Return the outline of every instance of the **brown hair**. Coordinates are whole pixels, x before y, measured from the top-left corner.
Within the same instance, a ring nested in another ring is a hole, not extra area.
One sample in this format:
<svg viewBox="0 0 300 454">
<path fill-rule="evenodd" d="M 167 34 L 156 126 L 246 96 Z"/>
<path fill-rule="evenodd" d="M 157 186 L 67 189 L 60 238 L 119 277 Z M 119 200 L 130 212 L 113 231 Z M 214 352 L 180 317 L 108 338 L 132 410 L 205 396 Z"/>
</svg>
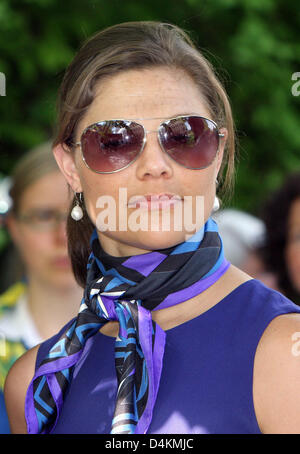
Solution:
<svg viewBox="0 0 300 454">
<path fill-rule="evenodd" d="M 26 190 L 46 175 L 60 171 L 52 152 L 52 142 L 48 141 L 37 146 L 27 152 L 19 159 L 14 167 L 10 176 L 11 180 L 9 195 L 11 199 L 11 205 L 6 222 L 11 215 L 18 218 L 22 209 L 23 197 Z M 0 271 L 4 274 L 6 287 L 5 288 L 24 278 L 26 272 L 23 260 L 17 247 L 10 243 L 5 253 L 5 267 Z"/>
<path fill-rule="evenodd" d="M 112 26 L 97 33 L 85 42 L 67 69 L 59 91 L 57 131 L 54 146 L 60 143 L 72 147 L 75 141 L 76 128 L 93 101 L 95 85 L 100 81 L 123 71 L 135 69 L 143 69 L 155 67 L 167 67 L 184 70 L 192 79 L 198 87 L 204 98 L 211 113 L 211 118 L 218 124 L 219 128 L 226 127 L 228 131 L 228 137 L 220 177 L 218 190 L 222 190 L 223 195 L 228 195 L 232 188 L 234 169 L 235 139 L 234 128 L 230 104 L 226 94 L 211 65 L 196 47 L 188 35 L 181 29 L 174 25 L 151 21 L 124 23 Z M 78 283 L 84 287 L 86 278 L 86 267 L 89 251 L 89 238 L 94 227 L 84 209 L 84 218 L 78 222 L 74 222 L 70 217 L 67 226 L 69 250 L 75 277 Z"/>
<path fill-rule="evenodd" d="M 27 188 L 44 176 L 55 171 L 59 173 L 59 168 L 52 152 L 52 145 L 50 141 L 37 146 L 23 155 L 17 163 L 13 170 L 11 177 L 12 182 L 9 193 L 12 200 L 12 206 L 11 211 L 15 216 L 19 213 L 22 197 Z"/>
</svg>

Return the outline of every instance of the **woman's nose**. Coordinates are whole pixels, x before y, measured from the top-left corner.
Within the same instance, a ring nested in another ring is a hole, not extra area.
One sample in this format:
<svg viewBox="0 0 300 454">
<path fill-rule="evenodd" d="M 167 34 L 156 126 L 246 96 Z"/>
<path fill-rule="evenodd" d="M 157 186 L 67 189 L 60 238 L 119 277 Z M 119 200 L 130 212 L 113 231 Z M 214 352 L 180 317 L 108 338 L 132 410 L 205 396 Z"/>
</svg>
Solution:
<svg viewBox="0 0 300 454">
<path fill-rule="evenodd" d="M 140 155 L 136 162 L 136 167 L 137 177 L 141 179 L 148 178 L 158 178 L 162 176 L 165 178 L 169 178 L 173 172 L 172 162 L 170 157 L 163 151 L 159 142 L 157 132 L 155 131 L 148 131 L 146 134 L 146 139 L 145 144 L 143 150 Z"/>
<path fill-rule="evenodd" d="M 66 244 L 67 242 L 66 222 L 67 221 L 62 220 L 59 222 L 57 222 L 53 230 L 53 234 L 55 238 L 55 241 L 60 244 Z"/>
</svg>

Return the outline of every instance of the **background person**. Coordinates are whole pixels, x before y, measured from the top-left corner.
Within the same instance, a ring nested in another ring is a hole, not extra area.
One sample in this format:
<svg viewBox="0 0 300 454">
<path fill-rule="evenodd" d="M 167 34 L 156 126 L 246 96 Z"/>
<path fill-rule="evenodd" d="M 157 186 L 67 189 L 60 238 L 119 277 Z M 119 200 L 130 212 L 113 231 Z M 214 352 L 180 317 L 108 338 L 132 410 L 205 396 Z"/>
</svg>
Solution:
<svg viewBox="0 0 300 454">
<path fill-rule="evenodd" d="M 266 235 L 265 246 L 263 250 L 263 255 L 266 267 L 276 275 L 279 287 L 281 291 L 295 302 L 300 305 L 300 172 L 298 172 L 288 175 L 282 185 L 275 191 L 270 196 L 264 205 L 261 211 L 261 215 L 266 227 Z"/>
<path fill-rule="evenodd" d="M 276 276 L 267 268 L 262 255 L 262 248 L 264 247 L 265 235 L 265 226 L 263 221 L 249 213 L 232 208 L 226 208 L 218 211 L 213 214 L 213 218 L 217 221 L 224 246 L 225 255 L 230 262 L 254 278 L 258 279 L 271 288 L 278 290 L 278 286 Z"/>
<path fill-rule="evenodd" d="M 74 279 L 67 250 L 66 229 L 66 222 L 70 201 L 67 185 L 58 168 L 52 153 L 50 143 L 46 143 L 25 154 L 14 169 L 10 194 L 12 201 L 12 207 L 6 218 L 6 224 L 16 249 L 19 253 L 23 271 L 21 279 L 11 285 L 0 297 L 0 329 L 2 344 L 2 353 L 0 357 L 0 397 L 2 404 L 0 411 L 0 432 L 6 432 L 8 427 L 2 392 L 6 375 L 15 360 L 27 350 L 51 336 L 78 311 L 78 302 L 81 297 L 81 290 Z M 13 268 L 14 262 L 8 265 Z M 12 269 L 10 275 L 14 274 Z"/>
</svg>

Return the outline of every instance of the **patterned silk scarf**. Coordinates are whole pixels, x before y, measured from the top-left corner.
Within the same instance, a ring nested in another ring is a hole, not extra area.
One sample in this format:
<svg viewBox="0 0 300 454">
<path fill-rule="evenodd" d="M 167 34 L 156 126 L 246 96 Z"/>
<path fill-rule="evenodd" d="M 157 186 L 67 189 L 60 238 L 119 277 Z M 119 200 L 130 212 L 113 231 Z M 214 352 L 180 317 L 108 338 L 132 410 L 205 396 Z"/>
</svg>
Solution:
<svg viewBox="0 0 300 454">
<path fill-rule="evenodd" d="M 84 349 L 87 339 L 96 334 L 103 325 L 112 320 L 119 321 L 119 333 L 115 343 L 115 362 L 118 385 L 115 409 L 112 425 L 111 434 L 119 434 L 146 433 L 149 427 L 158 390 L 162 367 L 166 333 L 152 320 L 151 311 L 169 307 L 192 298 L 206 289 L 219 279 L 230 265 L 224 257 L 222 243 L 216 223 L 210 218 L 204 226 L 186 241 L 172 247 L 129 257 L 114 257 L 105 253 L 100 245 L 96 231 L 92 235 L 91 241 L 92 251 L 88 263 L 87 283 L 77 317 L 40 364 L 27 391 L 25 409 L 28 433 L 51 433 L 59 417 L 66 392 L 71 381 L 74 369 Z"/>
</svg>

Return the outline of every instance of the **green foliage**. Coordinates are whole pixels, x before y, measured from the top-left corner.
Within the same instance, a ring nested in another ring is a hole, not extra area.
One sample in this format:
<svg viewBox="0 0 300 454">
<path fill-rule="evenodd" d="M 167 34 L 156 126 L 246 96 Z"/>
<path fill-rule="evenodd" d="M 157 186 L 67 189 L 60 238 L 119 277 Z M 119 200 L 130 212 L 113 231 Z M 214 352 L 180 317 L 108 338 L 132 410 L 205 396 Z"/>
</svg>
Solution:
<svg viewBox="0 0 300 454">
<path fill-rule="evenodd" d="M 300 97 L 291 96 L 292 74 L 300 70 L 300 45 L 299 41 L 300 11 L 297 2 L 290 0 L 114 0 L 0 0 L 0 71 L 6 75 L 6 96 L 0 98 L 0 131 L 1 163 L 0 172 L 9 173 L 18 157 L 30 148 L 51 136 L 55 119 L 55 98 L 64 70 L 84 39 L 104 27 L 128 20 L 161 20 L 175 23 L 187 30 L 214 65 L 229 94 L 235 118 L 240 148 L 235 193 L 232 204 L 246 210 L 254 212 L 270 191 L 279 185 L 289 172 L 300 169 L 300 140 L 299 127 Z"/>
<path fill-rule="evenodd" d="M 1 253 L 3 248 L 5 247 L 9 240 L 7 231 L 3 228 L 2 227 L 0 223 L 0 253 Z"/>
</svg>

